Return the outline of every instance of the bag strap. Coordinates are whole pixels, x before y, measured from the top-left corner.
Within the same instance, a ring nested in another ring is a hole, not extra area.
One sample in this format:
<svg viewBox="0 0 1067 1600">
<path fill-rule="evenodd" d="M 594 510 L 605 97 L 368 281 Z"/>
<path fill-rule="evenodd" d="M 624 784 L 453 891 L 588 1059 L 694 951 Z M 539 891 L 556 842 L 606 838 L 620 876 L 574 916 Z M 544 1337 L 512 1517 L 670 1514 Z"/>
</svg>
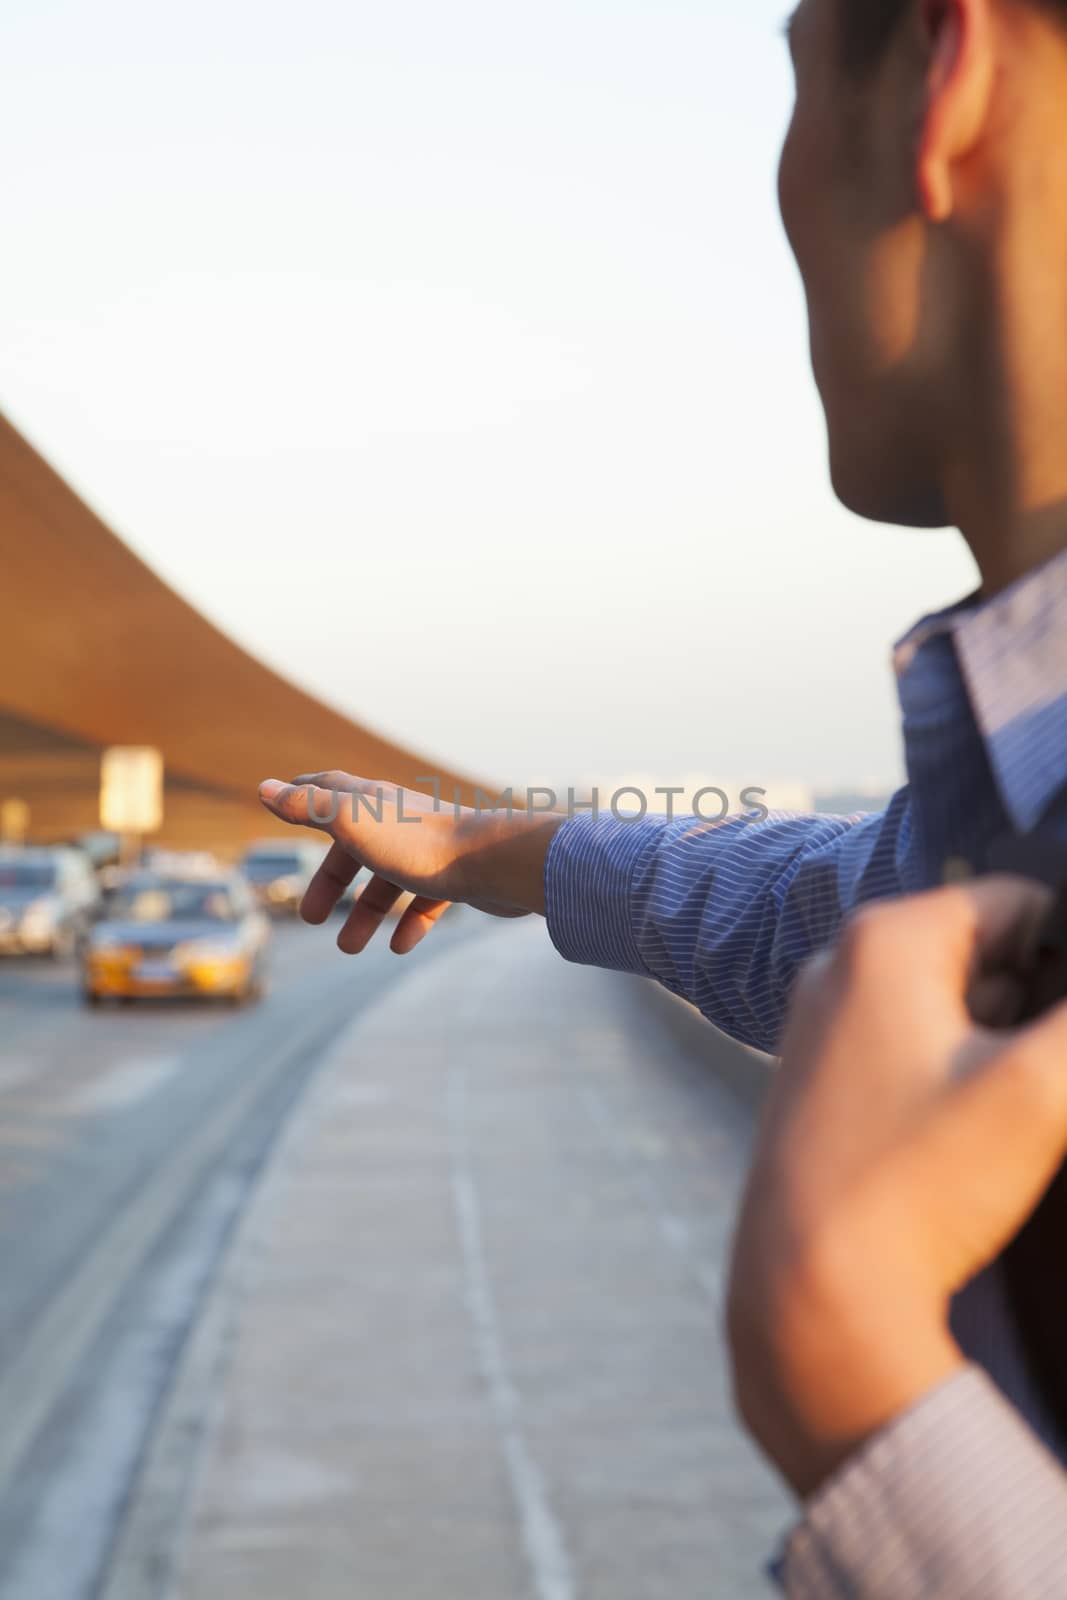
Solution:
<svg viewBox="0 0 1067 1600">
<path fill-rule="evenodd" d="M 1003 1264 L 1010 1309 L 1022 1342 L 1028 1369 L 1058 1429 L 1062 1446 L 1067 1450 L 1067 1164 L 1053 1182 L 1036 1211 L 1004 1253 Z M 1067 786 L 1046 808 L 1042 824 L 1029 834 L 1005 836 L 994 843 L 988 855 L 989 870 L 1020 875 L 1045 884 L 1057 892 L 1056 904 L 1045 930 L 1032 973 L 1025 1020 L 1034 1019 L 1067 996 L 1067 840 L 1048 826 L 1047 818 L 1060 805 L 1067 805 Z"/>
</svg>

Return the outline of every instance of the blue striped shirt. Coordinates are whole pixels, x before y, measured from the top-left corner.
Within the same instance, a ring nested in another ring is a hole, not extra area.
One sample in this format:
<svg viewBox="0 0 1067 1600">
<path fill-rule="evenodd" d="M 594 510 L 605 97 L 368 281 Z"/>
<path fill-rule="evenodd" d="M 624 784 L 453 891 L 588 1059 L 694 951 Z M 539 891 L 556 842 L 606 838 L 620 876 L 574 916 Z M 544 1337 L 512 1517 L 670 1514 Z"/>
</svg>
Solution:
<svg viewBox="0 0 1067 1600">
<path fill-rule="evenodd" d="M 1067 552 L 985 604 L 973 599 L 921 621 L 895 649 L 894 660 L 901 709 L 907 784 L 880 814 L 848 818 L 775 814 L 763 821 L 736 816 L 720 823 L 652 818 L 630 822 L 582 816 L 564 823 L 553 840 L 546 866 L 546 908 L 551 938 L 567 959 L 651 976 L 698 1006 L 711 1023 L 750 1045 L 776 1050 L 792 985 L 802 963 L 834 940 L 845 917 L 863 903 L 937 886 L 953 861 L 981 865 L 992 842 L 1009 831 L 1026 832 L 1043 820 L 1067 838 Z M 1046 1443 L 1065 1456 L 1030 1384 L 994 1269 L 961 1296 L 954 1313 L 954 1328 L 966 1353 L 984 1368 Z M 851 1591 L 811 1588 L 811 1594 Z"/>
</svg>

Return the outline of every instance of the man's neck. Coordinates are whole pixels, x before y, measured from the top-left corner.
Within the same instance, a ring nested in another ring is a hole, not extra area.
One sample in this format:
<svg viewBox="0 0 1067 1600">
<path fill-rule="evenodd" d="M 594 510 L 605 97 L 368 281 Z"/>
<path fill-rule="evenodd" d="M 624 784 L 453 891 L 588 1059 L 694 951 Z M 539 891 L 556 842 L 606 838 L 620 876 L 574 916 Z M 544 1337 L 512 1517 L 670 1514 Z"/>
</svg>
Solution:
<svg viewBox="0 0 1067 1600">
<path fill-rule="evenodd" d="M 1067 238 L 1067 201 L 1061 227 L 1053 236 L 1025 224 L 1025 216 L 1003 230 L 987 292 L 974 297 L 964 365 L 948 408 L 953 415 L 954 451 L 945 473 L 944 490 L 952 521 L 960 528 L 981 572 L 983 592 L 992 597 L 1067 548 L 1067 308 L 1063 295 L 1067 248 L 1053 249 L 1050 238 Z"/>
<path fill-rule="evenodd" d="M 1067 549 L 1067 497 L 1036 510 L 1012 510 L 1005 507 L 994 521 L 983 506 L 981 515 L 960 515 L 954 517 L 982 578 L 982 598 L 989 600 Z"/>
<path fill-rule="evenodd" d="M 983 598 L 991 598 L 1052 559 L 1067 548 L 1067 499 L 1044 509 L 1005 520 L 997 528 L 995 536 L 975 537 L 962 519 L 961 530 L 979 568 Z"/>
<path fill-rule="evenodd" d="M 1046 362 L 1044 373 L 1028 385 L 1003 367 L 985 372 L 981 388 L 993 396 L 990 408 L 957 419 L 958 435 L 966 441 L 946 466 L 943 477 L 943 494 L 950 522 L 959 527 L 981 573 L 983 595 L 990 598 L 1067 549 L 1067 404 L 1060 405 L 1060 396 L 1067 393 L 1067 370 L 1062 383 L 1049 384 L 1049 370 L 1058 360 Z M 1063 347 L 1067 353 L 1067 327 Z"/>
</svg>

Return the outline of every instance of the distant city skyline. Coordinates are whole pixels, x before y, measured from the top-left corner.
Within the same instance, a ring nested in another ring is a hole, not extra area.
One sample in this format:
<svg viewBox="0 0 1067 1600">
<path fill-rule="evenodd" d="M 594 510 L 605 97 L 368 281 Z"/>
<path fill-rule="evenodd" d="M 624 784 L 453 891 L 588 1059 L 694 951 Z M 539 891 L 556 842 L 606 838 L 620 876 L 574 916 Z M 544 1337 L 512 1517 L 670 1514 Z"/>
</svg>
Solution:
<svg viewBox="0 0 1067 1600">
<path fill-rule="evenodd" d="M 249 0 L 193 0 L 178 13 L 107 0 L 88 11 L 69 0 L 17 1 L 5 35 L 9 68 L 0 128 L 18 158 L 5 178 L 8 241 L 0 268 L 0 406 L 139 554 L 246 647 L 332 704 L 438 763 L 506 783 L 597 771 L 777 775 L 810 788 L 895 785 L 901 769 L 889 645 L 916 617 L 973 587 L 975 569 L 955 537 L 862 526 L 836 506 L 827 479 L 822 418 L 808 367 L 802 293 L 775 213 L 775 163 L 792 96 L 778 1 L 660 0 L 620 8 L 599 0 L 552 0 L 534 13 L 493 0 L 387 7 L 313 0 L 299 12 Z"/>
</svg>

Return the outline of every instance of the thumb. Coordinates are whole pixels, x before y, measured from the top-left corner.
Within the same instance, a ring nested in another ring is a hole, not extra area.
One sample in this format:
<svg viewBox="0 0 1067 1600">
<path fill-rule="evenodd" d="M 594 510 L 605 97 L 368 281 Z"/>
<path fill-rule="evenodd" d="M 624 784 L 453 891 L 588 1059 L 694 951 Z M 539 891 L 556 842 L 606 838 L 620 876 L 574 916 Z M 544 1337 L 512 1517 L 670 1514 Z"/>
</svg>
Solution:
<svg viewBox="0 0 1067 1600">
<path fill-rule="evenodd" d="M 288 784 L 271 778 L 260 785 L 259 798 L 266 809 L 281 820 L 290 824 L 310 827 L 321 831 L 332 832 L 337 821 L 342 797 L 338 792 L 320 788 L 311 784 Z"/>
</svg>

